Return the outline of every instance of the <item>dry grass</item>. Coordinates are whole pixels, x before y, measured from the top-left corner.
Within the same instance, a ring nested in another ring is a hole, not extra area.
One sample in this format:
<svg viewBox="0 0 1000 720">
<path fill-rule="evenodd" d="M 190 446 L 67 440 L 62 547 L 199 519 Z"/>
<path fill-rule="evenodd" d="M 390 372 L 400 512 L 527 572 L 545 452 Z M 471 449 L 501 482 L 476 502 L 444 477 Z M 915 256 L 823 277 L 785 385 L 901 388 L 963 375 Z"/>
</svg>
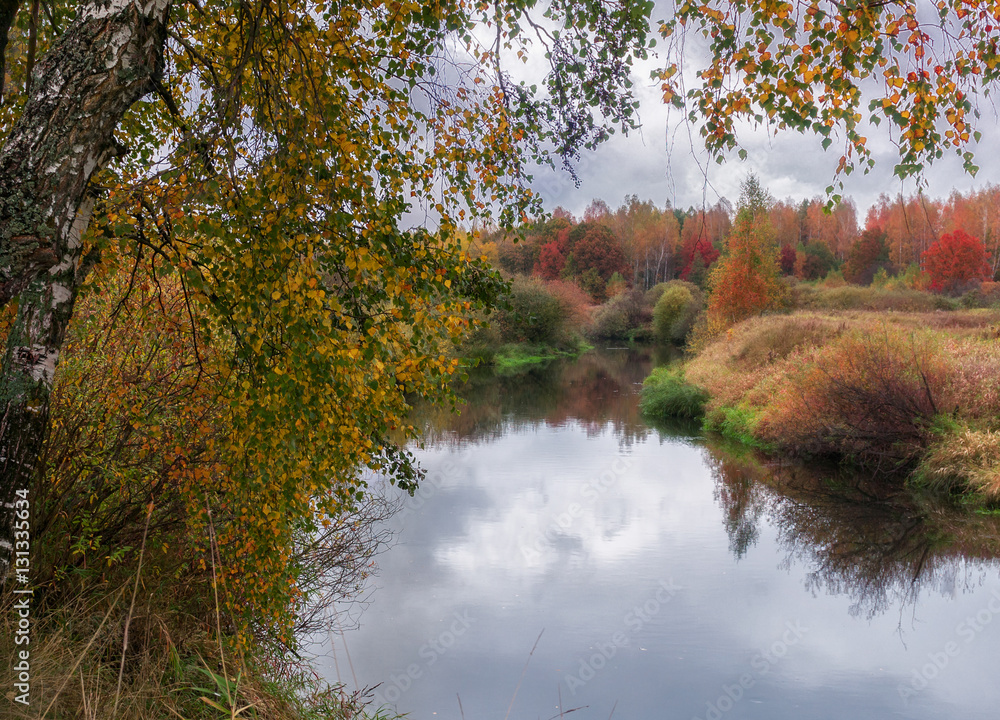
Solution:
<svg viewBox="0 0 1000 720">
<path fill-rule="evenodd" d="M 736 405 L 746 401 L 755 404 L 753 397 L 771 395 L 775 381 L 801 363 L 803 358 L 810 357 L 819 346 L 842 331 L 845 323 L 840 319 L 809 313 L 798 313 L 794 315 L 782 315 L 753 318 L 735 326 L 702 349 L 686 368 L 687 380 L 705 388 L 713 398 L 712 405 Z"/>
<path fill-rule="evenodd" d="M 923 459 L 916 476 L 929 486 L 946 489 L 969 486 L 993 501 L 1000 500 L 1000 432 L 966 429 L 947 435 L 934 445 Z"/>
<path fill-rule="evenodd" d="M 956 303 L 938 294 L 911 289 L 894 289 L 848 285 L 832 287 L 801 285 L 796 287 L 795 293 L 797 306 L 804 309 L 823 310 L 860 310 L 882 312 L 929 312 L 939 309 L 945 310 L 952 309 Z"/>
<path fill-rule="evenodd" d="M 1000 313 L 990 310 L 879 313 L 853 310 L 842 312 L 801 311 L 791 315 L 760 317 L 738 324 L 703 347 L 685 369 L 685 379 L 709 392 L 708 418 L 733 409 L 750 418 L 754 439 L 792 452 L 837 455 L 881 467 L 911 467 L 924 457 L 924 470 L 939 486 L 953 481 L 992 496 L 1000 491 L 996 465 L 1000 449 L 994 445 L 1000 426 Z"/>
<path fill-rule="evenodd" d="M 241 661 L 228 651 L 224 666 L 215 634 L 209 624 L 152 605 L 149 598 L 132 609 L 128 644 L 124 644 L 124 628 L 129 618 L 129 590 L 68 602 L 57 609 L 47 608 L 35 610 L 30 644 L 31 704 L 26 707 L 6 699 L 3 717 L 12 720 L 219 720 L 232 717 L 266 720 L 346 720 L 363 717 L 358 699 L 310 681 L 308 668 L 283 667 L 279 670 Z M 14 645 L 14 625 L 17 615 L 0 603 L 0 657 L 14 658 L 19 647 Z"/>
</svg>

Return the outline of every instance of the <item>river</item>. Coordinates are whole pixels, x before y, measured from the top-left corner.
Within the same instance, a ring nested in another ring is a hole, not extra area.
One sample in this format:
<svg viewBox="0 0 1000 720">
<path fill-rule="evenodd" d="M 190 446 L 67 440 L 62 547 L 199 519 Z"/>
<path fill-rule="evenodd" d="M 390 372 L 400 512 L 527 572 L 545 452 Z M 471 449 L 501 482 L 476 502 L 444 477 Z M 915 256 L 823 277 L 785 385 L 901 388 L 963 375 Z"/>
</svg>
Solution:
<svg viewBox="0 0 1000 720">
<path fill-rule="evenodd" d="M 427 474 L 420 489 L 389 522 L 396 540 L 380 557 L 363 602 L 341 607 L 336 624 L 311 648 L 326 679 L 353 687 L 372 687 L 375 702 L 419 720 L 550 718 L 571 713 L 574 719 L 793 720 L 893 718 L 979 720 L 1000 715 L 1000 518 L 911 501 L 885 491 L 878 477 L 847 476 L 831 469 L 776 463 L 682 425 L 651 428 L 638 414 L 638 388 L 656 360 L 650 350 L 604 349 L 515 378 L 475 377 L 462 392 L 468 401 L 460 416 L 425 412 L 425 445 L 414 451 Z"/>
</svg>

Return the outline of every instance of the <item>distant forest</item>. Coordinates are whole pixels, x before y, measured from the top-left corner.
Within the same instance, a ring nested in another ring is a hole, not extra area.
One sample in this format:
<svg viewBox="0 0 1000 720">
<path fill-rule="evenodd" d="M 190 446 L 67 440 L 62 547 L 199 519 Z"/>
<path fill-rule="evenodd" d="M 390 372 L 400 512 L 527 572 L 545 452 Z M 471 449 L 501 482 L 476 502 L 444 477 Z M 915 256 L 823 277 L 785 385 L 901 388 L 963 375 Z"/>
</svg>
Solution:
<svg viewBox="0 0 1000 720">
<path fill-rule="evenodd" d="M 602 200 L 593 201 L 579 220 L 560 207 L 555 210 L 551 218 L 522 226 L 519 238 L 495 230 L 482 233 L 476 247 L 507 273 L 574 280 L 597 301 L 606 299 L 608 283 L 621 281 L 635 288 L 648 289 L 661 282 L 679 278 L 703 285 L 710 267 L 719 258 L 732 223 L 735 208 L 725 199 L 706 209 L 660 208 L 633 195 L 614 211 Z M 946 199 L 934 199 L 918 194 L 908 197 L 882 195 L 869 211 L 862 229 L 855 204 L 848 197 L 829 213 L 822 198 L 802 201 L 778 200 L 770 206 L 769 217 L 784 274 L 804 280 L 822 279 L 833 273 L 841 273 L 846 281 L 867 286 L 879 277 L 893 277 L 909 270 L 911 275 L 924 264 L 929 247 L 946 234 L 962 231 L 986 248 L 992 279 L 1000 273 L 1000 186 L 993 185 L 965 194 L 955 192 Z"/>
</svg>

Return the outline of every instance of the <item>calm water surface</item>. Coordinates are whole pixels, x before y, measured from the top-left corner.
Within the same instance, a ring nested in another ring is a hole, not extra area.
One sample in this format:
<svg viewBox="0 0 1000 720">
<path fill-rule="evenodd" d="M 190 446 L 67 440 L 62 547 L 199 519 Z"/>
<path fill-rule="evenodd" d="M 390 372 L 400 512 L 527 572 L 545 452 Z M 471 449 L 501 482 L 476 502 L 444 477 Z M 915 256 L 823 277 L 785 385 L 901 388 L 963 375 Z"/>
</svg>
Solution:
<svg viewBox="0 0 1000 720">
<path fill-rule="evenodd" d="M 574 709 L 575 720 L 640 719 L 1000 718 L 1000 523 L 995 517 L 963 514 L 933 506 L 914 506 L 879 489 L 878 481 L 771 462 L 683 427 L 649 427 L 636 410 L 638 385 L 655 362 L 648 351 L 602 350 L 521 378 L 474 380 L 464 392 L 469 401 L 460 417 L 429 416 L 426 446 L 415 453 L 428 474 L 421 489 L 391 521 L 396 543 L 382 555 L 365 606 L 343 607 L 336 627 L 313 648 L 326 678 L 355 687 L 375 687 L 375 702 L 421 719 L 551 718 Z"/>
</svg>

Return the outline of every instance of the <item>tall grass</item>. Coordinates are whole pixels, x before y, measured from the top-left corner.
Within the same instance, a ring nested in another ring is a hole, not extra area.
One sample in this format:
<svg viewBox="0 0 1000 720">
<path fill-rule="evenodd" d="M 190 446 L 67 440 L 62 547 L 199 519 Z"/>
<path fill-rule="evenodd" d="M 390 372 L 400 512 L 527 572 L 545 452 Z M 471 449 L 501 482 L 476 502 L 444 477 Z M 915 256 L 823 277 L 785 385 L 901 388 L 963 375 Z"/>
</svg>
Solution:
<svg viewBox="0 0 1000 720">
<path fill-rule="evenodd" d="M 227 655 L 225 665 L 219 649 L 217 629 L 162 602 L 154 595 L 143 593 L 129 614 L 129 589 L 120 587 L 117 591 L 94 592 L 63 600 L 56 608 L 42 604 L 33 609 L 30 651 L 31 677 L 31 704 L 27 707 L 4 698 L 3 718 L 13 720 L 168 720 L 232 720 L 237 717 L 264 720 L 359 720 L 366 717 L 364 695 L 320 682 L 310 667 L 292 661 L 280 667 L 262 659 Z M 12 660 L 23 647 L 14 645 L 17 614 L 10 609 L 10 596 L 0 603 L 0 657 Z M 130 626 L 126 642 L 125 624 Z"/>
<path fill-rule="evenodd" d="M 994 504 L 1000 501 L 1000 432 L 974 430 L 965 428 L 944 435 L 932 446 L 921 462 L 915 475 L 917 481 L 930 487 L 949 490 L 966 487 L 974 488 Z"/>
</svg>

